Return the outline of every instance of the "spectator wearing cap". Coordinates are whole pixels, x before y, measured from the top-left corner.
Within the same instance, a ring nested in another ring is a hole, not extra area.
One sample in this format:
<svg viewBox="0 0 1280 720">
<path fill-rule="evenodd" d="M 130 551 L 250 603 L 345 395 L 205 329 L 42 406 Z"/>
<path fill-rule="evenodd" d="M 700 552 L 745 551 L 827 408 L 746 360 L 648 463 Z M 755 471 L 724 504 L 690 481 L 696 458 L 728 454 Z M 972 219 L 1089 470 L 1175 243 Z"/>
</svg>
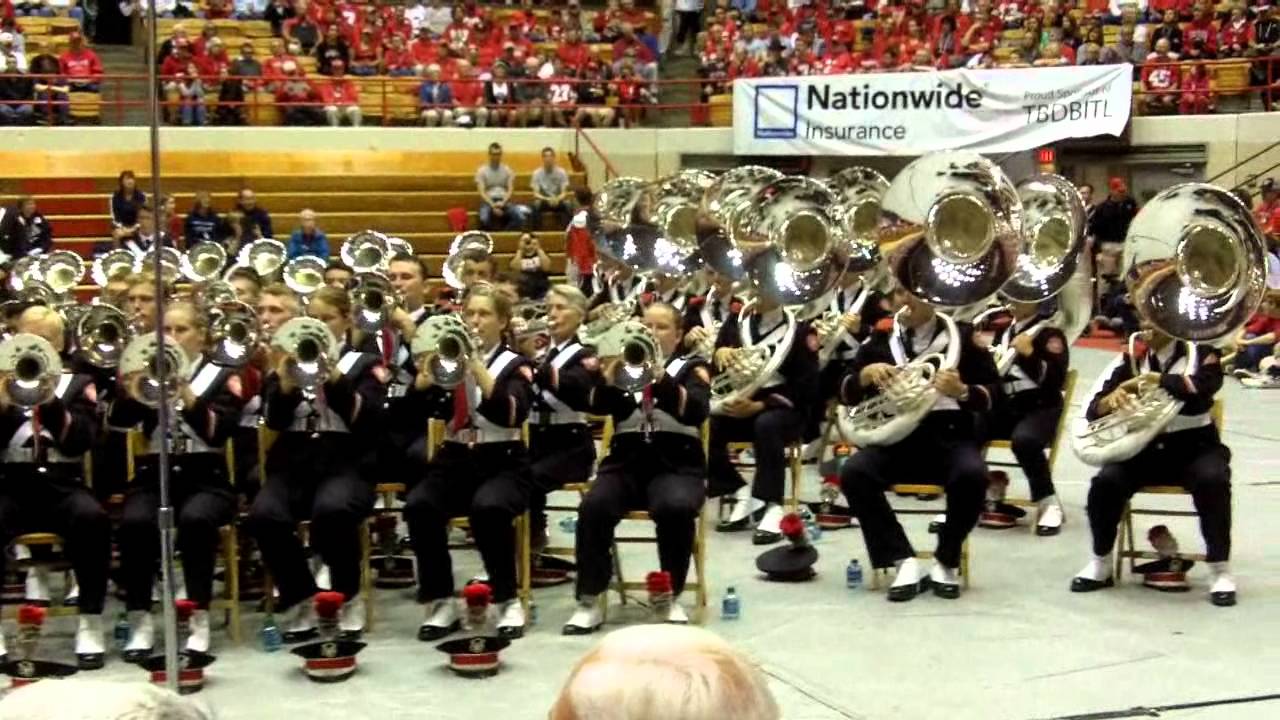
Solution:
<svg viewBox="0 0 1280 720">
<path fill-rule="evenodd" d="M 449 83 L 442 81 L 440 77 L 440 69 L 438 65 L 432 64 L 427 66 L 424 74 L 425 78 L 419 89 L 419 96 L 420 116 L 424 125 L 428 127 L 443 127 L 452 126 L 454 119 L 453 107 L 454 101 Z"/>
<path fill-rule="evenodd" d="M 83 36 L 78 30 L 68 34 L 69 46 L 59 57 L 60 73 L 67 81 L 68 85 L 72 91 L 87 92 L 97 92 L 103 71 L 101 60 L 94 51 L 85 46 Z"/>
<path fill-rule="evenodd" d="M 317 227 L 316 214 L 312 209 L 304 209 L 299 213 L 300 226 L 292 231 L 287 248 L 287 259 L 292 259 L 303 256 L 314 256 L 319 257 L 327 261 L 329 257 L 329 247 L 326 234 Z"/>
<path fill-rule="evenodd" d="M 525 206 L 512 202 L 515 175 L 512 169 L 503 162 L 503 150 L 501 144 L 493 143 L 488 147 L 488 161 L 477 169 L 475 176 L 477 191 L 482 200 L 478 213 L 481 230 L 517 230 L 525 227 L 529 214 L 529 209 Z"/>
<path fill-rule="evenodd" d="M 1118 261 L 1129 226 L 1138 210 L 1137 202 L 1129 195 L 1125 181 L 1118 177 L 1112 177 L 1108 184 L 1109 193 L 1106 199 L 1096 205 L 1089 223 L 1088 234 L 1094 238 L 1093 252 L 1094 256 L 1094 266 L 1099 277 L 1113 277 L 1117 274 Z"/>
<path fill-rule="evenodd" d="M 345 122 L 354 127 L 360 127 L 362 123 L 362 114 L 359 104 L 359 89 L 346 74 L 346 67 L 343 61 L 336 59 L 331 63 L 331 77 L 322 81 L 319 90 L 325 116 L 330 127 L 339 127 Z"/>
</svg>

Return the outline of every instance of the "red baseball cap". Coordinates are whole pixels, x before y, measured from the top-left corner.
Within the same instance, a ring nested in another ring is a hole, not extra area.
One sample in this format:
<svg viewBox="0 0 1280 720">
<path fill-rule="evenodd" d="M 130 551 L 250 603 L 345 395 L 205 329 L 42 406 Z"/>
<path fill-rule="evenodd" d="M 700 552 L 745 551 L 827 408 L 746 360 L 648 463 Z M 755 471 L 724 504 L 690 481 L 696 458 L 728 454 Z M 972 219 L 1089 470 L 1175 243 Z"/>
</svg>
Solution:
<svg viewBox="0 0 1280 720">
<path fill-rule="evenodd" d="M 1122 178 L 1116 177 L 1110 178 L 1108 186 L 1111 192 L 1123 192 L 1128 188 L 1125 182 Z"/>
</svg>

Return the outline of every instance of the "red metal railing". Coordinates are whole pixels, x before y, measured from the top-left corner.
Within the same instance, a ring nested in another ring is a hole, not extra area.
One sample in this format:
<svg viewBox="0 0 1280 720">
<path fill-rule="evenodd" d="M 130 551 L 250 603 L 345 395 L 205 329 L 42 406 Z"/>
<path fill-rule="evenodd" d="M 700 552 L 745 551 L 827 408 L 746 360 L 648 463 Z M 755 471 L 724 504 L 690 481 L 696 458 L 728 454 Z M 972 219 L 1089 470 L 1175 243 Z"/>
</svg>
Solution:
<svg viewBox="0 0 1280 720">
<path fill-rule="evenodd" d="M 589 135 L 585 130 L 578 128 L 575 130 L 574 149 L 574 155 L 579 158 L 582 158 L 581 143 L 584 141 L 595 153 L 599 157 L 603 164 L 605 169 L 605 182 L 619 176 L 619 174 L 610 161 L 608 157 L 600 147 Z"/>
<path fill-rule="evenodd" d="M 610 100 L 605 104 L 559 103 L 453 106 L 444 109 L 471 111 L 478 107 L 509 114 L 502 127 L 534 122 L 559 127 L 579 127 L 585 116 L 578 116 L 578 109 L 613 110 L 612 122 L 627 126 L 639 124 L 669 111 L 688 111 L 690 126 L 713 124 L 707 97 L 729 93 L 733 81 L 718 81 L 701 78 L 670 78 L 655 80 L 614 79 L 588 82 L 576 78 L 568 83 L 555 79 L 538 80 L 514 79 L 508 81 L 514 86 L 569 84 L 577 87 L 587 84 L 607 87 Z M 1183 96 L 1197 92 L 1211 97 L 1260 95 L 1263 110 L 1271 110 L 1273 98 L 1280 103 L 1280 58 L 1147 63 L 1135 69 L 1135 116 L 1148 107 L 1147 96 Z M 31 105 L 42 120 L 53 123 L 63 106 L 77 115 L 92 116 L 105 125 L 127 126 L 126 113 L 133 108 L 139 111 L 136 124 L 142 124 L 146 100 L 120 99 L 130 84 L 139 96 L 145 93 L 146 75 L 125 75 L 105 75 L 95 78 L 99 88 L 96 98 L 56 98 L 52 92 L 44 101 L 8 100 L 0 103 L 12 106 Z M 366 119 L 379 118 L 380 125 L 419 124 L 423 108 L 418 98 L 422 79 L 415 77 L 348 77 L 361 95 L 357 103 Z M 216 109 L 234 110 L 244 124 L 256 125 L 278 124 L 290 108 L 309 108 L 321 112 L 327 105 L 320 99 L 292 102 L 280 100 L 266 91 L 281 83 L 282 79 L 244 78 L 244 100 L 217 100 L 218 87 L 226 78 L 208 77 L 209 86 L 203 99 L 207 125 Z M 1147 90 L 1142 82 L 1147 72 L 1164 67 L 1175 68 L 1180 76 L 1195 65 L 1204 65 L 1207 76 L 1218 79 L 1207 90 L 1183 88 L 1181 81 L 1167 90 Z M 176 125 L 184 103 L 170 95 L 162 102 L 169 124 Z M 46 75 L 0 75 L 4 78 L 23 77 L 40 84 L 65 85 L 65 78 Z M 304 78 L 316 91 L 330 81 L 326 76 Z M 681 90 L 692 98 L 673 102 L 670 95 Z M 98 112 L 74 112 L 82 103 Z M 1255 82 L 1255 70 L 1260 70 L 1261 82 Z M 370 93 L 377 97 L 376 102 L 369 102 Z M 165 78 L 162 82 L 169 84 L 176 78 Z"/>
</svg>

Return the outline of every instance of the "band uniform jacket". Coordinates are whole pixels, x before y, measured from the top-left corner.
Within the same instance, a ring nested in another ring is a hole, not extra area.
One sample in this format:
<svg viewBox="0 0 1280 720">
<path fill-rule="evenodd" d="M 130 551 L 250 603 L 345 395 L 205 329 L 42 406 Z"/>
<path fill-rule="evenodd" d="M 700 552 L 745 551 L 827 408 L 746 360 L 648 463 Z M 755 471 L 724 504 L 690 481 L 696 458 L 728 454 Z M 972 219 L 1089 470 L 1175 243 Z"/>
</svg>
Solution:
<svg viewBox="0 0 1280 720">
<path fill-rule="evenodd" d="M 1032 340 L 1032 353 L 1026 357 L 1016 353 L 1012 368 L 1002 380 L 1003 396 L 1001 402 L 1017 413 L 1023 413 L 1036 408 L 1059 406 L 1063 403 L 1062 392 L 1069 367 L 1069 343 L 1061 330 L 1051 326 L 1043 326 Z M 1010 344 L 1016 333 L 1022 333 L 1047 320 L 1047 316 L 1039 315 L 1022 324 L 1012 323 L 1002 332 L 999 344 Z"/>
<path fill-rule="evenodd" d="M 701 438 L 701 427 L 710 415 L 710 375 L 707 363 L 695 356 L 676 356 L 667 361 L 663 375 L 647 388 L 651 405 L 650 432 L 628 432 L 626 428 L 646 420 L 636 414 L 644 412 L 644 393 L 629 393 L 611 384 L 600 384 L 592 395 L 591 412 L 612 417 L 615 429 L 611 446 L 605 449 L 606 454 L 621 460 L 644 457 L 647 463 L 660 456 L 670 467 L 688 466 L 705 467 L 706 461 Z"/>
<path fill-rule="evenodd" d="M 173 446 L 178 452 L 221 452 L 238 427 L 244 402 L 242 383 L 236 370 L 214 364 L 202 358 L 196 365 L 189 382 L 197 401 L 191 406 L 182 408 L 177 419 L 179 432 L 174 435 Z M 157 410 L 122 394 L 111 403 L 107 418 L 109 426 L 122 428 L 140 426 L 152 453 L 156 451 L 158 416 Z M 215 463 L 214 471 L 224 466 L 220 463 Z"/>
<path fill-rule="evenodd" d="M 316 399 L 308 399 L 299 387 L 287 394 L 282 390 L 279 376 L 273 371 L 263 378 L 262 394 L 265 425 L 276 432 L 347 433 L 364 440 L 381 429 L 382 407 L 386 387 L 373 370 L 380 364 L 380 356 L 348 350 L 341 357 L 338 368 L 343 372 L 334 381 L 323 383 Z M 308 404 L 318 421 L 309 430 L 297 427 L 300 405 Z"/>
<path fill-rule="evenodd" d="M 763 402 L 766 409 L 785 408 L 803 412 L 818 400 L 820 370 L 817 353 L 818 345 L 816 335 L 808 323 L 797 320 L 790 348 L 774 379 L 765 381 L 765 386 L 755 392 L 751 399 Z M 777 313 L 778 320 L 764 320 L 764 315 L 753 313 L 745 318 L 741 327 L 737 321 L 726 321 L 717 336 L 716 349 L 747 346 L 743 333 L 749 333 L 754 344 L 776 344 L 773 336 L 786 324 L 785 315 Z"/>
<path fill-rule="evenodd" d="M 976 414 L 990 412 L 1000 398 L 1000 379 L 991 351 L 976 344 L 971 324 L 956 322 L 958 340 L 961 344 L 956 368 L 963 383 L 969 386 L 969 396 L 963 401 L 942 397 L 922 423 L 922 427 L 936 424 L 940 432 L 964 438 L 976 437 Z M 840 385 L 840 399 L 843 404 L 854 405 L 879 394 L 879 388 L 873 385 L 863 387 L 860 381 L 860 372 L 867 366 L 878 363 L 897 365 L 891 344 L 894 330 L 877 328 L 870 337 L 863 343 Z M 947 346 L 939 338 L 946 333 L 946 325 L 936 318 L 931 339 L 933 343 L 942 343 L 938 352 L 945 353 Z M 902 340 L 907 360 L 913 359 L 917 354 L 904 328 Z"/>
<path fill-rule="evenodd" d="M 97 432 L 97 392 L 91 377 L 81 374 L 64 373 L 55 391 L 55 397 L 34 409 L 30 420 L 22 408 L 11 404 L 0 413 L 0 437 L 4 440 L 5 462 L 0 464 L 0 477 L 12 477 L 16 465 L 22 463 L 48 464 L 49 472 L 61 479 L 79 479 L 82 475 L 81 457 L 91 448 Z M 42 457 L 36 457 L 32 452 L 35 432 L 41 433 L 40 449 Z"/>
<path fill-rule="evenodd" d="M 519 429 L 529 416 L 534 396 L 532 383 L 534 374 L 530 361 L 517 353 L 504 343 L 500 343 L 486 358 L 486 367 L 492 367 L 492 363 L 506 351 L 516 355 L 494 377 L 493 390 L 489 397 L 470 407 L 469 425 L 475 426 L 477 416 L 497 427 Z M 419 418 L 431 418 L 451 421 L 454 413 L 453 392 L 467 387 L 468 383 L 462 383 L 452 390 L 433 385 L 422 392 L 411 385 L 405 398 L 409 408 L 405 411 Z"/>
</svg>

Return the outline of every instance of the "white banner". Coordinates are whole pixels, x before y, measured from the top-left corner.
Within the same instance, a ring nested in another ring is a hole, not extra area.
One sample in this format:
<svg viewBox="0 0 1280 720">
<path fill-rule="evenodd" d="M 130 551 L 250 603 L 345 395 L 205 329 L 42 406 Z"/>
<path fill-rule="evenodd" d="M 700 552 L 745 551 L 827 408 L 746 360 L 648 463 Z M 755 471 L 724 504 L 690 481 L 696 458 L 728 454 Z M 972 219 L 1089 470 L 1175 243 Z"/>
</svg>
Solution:
<svg viewBox="0 0 1280 720">
<path fill-rule="evenodd" d="M 734 152 L 740 155 L 918 155 L 935 151 L 963 149 L 986 152 L 1008 152 L 1032 149 L 1066 138 L 1121 134 L 1130 116 L 1132 90 L 1132 65 L 1003 69 L 739 79 L 734 82 Z"/>
</svg>

